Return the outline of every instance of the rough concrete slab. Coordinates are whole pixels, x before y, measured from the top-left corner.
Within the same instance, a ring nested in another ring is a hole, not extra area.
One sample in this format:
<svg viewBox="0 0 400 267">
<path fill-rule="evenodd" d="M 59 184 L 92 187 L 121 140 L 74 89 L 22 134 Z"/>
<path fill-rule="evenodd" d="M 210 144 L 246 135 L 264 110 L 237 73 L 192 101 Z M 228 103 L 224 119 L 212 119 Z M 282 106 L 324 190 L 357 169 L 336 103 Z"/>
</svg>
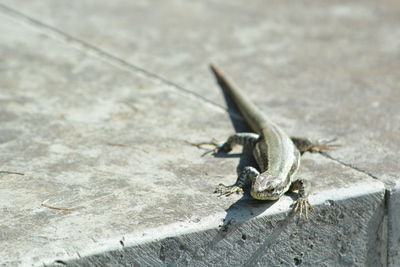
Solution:
<svg viewBox="0 0 400 267">
<path fill-rule="evenodd" d="M 252 98 L 291 133 L 319 138 L 329 136 L 339 137 L 344 149 L 331 154 L 337 159 L 366 172 L 384 181 L 395 181 L 399 179 L 398 153 L 400 147 L 399 76 L 400 5 L 398 1 L 333 1 L 325 2 L 310 0 L 293 3 L 292 1 L 257 1 L 250 5 L 245 1 L 214 1 L 192 2 L 178 0 L 165 2 L 157 2 L 157 8 L 149 1 L 43 1 L 29 1 L 1 0 L 8 6 L 128 62 L 183 86 L 187 89 L 223 105 L 222 97 L 209 89 L 215 85 L 205 67 L 212 61 L 217 62 L 247 90 Z"/>
<path fill-rule="evenodd" d="M 205 217 L 197 223 L 197 231 L 183 234 L 177 229 L 191 225 L 183 223 L 176 229 L 180 234 L 170 232 L 170 236 L 157 241 L 142 243 L 137 236 L 124 236 L 120 244 L 116 244 L 114 249 L 83 258 L 67 261 L 68 266 L 122 266 L 265 266 L 385 266 L 386 258 L 386 243 L 384 229 L 383 210 L 384 204 L 382 200 L 383 194 L 382 186 L 378 191 L 369 184 L 357 184 L 357 189 L 353 187 L 321 192 L 312 198 L 312 202 L 320 204 L 315 211 L 310 222 L 303 224 L 298 224 L 293 218 L 282 212 L 273 205 L 268 208 L 268 214 L 274 216 L 266 216 L 266 204 L 255 200 L 246 199 L 233 204 L 226 212 L 224 227 L 216 228 L 216 218 Z M 365 195 L 353 196 L 354 191 L 363 188 Z M 209 227 L 212 220 L 215 226 L 205 231 L 200 229 Z M 291 198 L 285 198 L 284 202 L 289 205 Z M 153 231 L 161 232 L 165 229 L 154 229 Z M 332 163 L 332 167 L 336 169 L 337 165 Z M 317 169 L 321 172 L 329 170 Z"/>
<path fill-rule="evenodd" d="M 179 235 L 203 229 L 191 223 L 210 214 L 217 220 L 205 225 L 203 230 L 216 228 L 226 209 L 237 199 L 215 199 L 211 193 L 215 183 L 234 181 L 237 159 L 200 158 L 198 151 L 182 146 L 183 139 L 225 138 L 230 132 L 229 118 L 216 109 L 164 84 L 129 71 L 117 70 L 106 63 L 100 65 L 98 59 L 113 63 L 101 54 L 90 57 L 85 49 L 70 50 L 76 43 L 68 39 L 64 45 L 47 39 L 46 34 L 55 36 L 52 32 L 31 23 L 39 35 L 5 22 L 4 31 L 14 33 L 3 37 L 6 72 L 10 77 L 4 81 L 6 89 L 2 117 L 8 123 L 1 154 L 7 169 L 26 173 L 23 177 L 3 173 L 4 190 L 6 227 L 17 221 L 15 227 L 1 235 L 15 245 L 3 250 L 8 263 L 27 263 L 78 258 L 77 251 L 87 254 L 116 249 L 121 245 L 119 236 L 140 235 L 143 228 L 159 234 L 144 240 L 128 241 L 129 246 L 172 235 L 170 223 L 182 220 L 187 223 L 179 226 Z M 203 21 L 211 24 L 195 27 L 195 38 L 214 41 L 190 42 L 198 46 L 186 47 L 171 46 L 195 25 L 208 8 L 201 4 L 187 4 L 182 9 L 160 5 L 156 15 L 140 17 L 111 9 L 130 10 L 120 2 L 106 7 L 95 4 L 79 10 L 72 0 L 67 2 L 70 7 L 54 9 L 45 1 L 31 2 L 23 7 L 16 2 L 1 1 L 27 12 L 37 18 L 111 52 L 131 63 L 147 63 L 142 65 L 220 103 L 215 93 L 218 89 L 204 66 L 212 59 L 219 62 L 241 85 L 254 91 L 253 99 L 290 133 L 315 137 L 338 136 L 345 146 L 333 156 L 376 176 L 382 175 L 397 180 L 396 149 L 397 111 L 396 76 L 397 5 L 380 6 L 337 2 L 331 4 L 295 5 L 290 9 L 276 1 L 274 9 L 251 9 L 247 15 L 241 2 L 220 8 Z M 345 174 L 337 175 L 331 167 L 325 172 L 314 169 L 308 178 L 317 180 L 323 172 L 326 180 L 318 180 L 316 194 L 352 205 L 331 191 L 348 187 L 356 202 L 373 206 L 363 217 L 352 217 L 336 229 L 344 230 L 344 225 L 358 225 L 354 240 L 362 244 L 363 251 L 346 244 L 359 254 L 352 258 L 345 253 L 343 262 L 349 265 L 370 263 L 383 264 L 381 232 L 383 187 L 365 175 L 318 157 L 323 164 L 334 164 L 334 169 Z M 154 38 L 124 32 L 128 29 L 138 31 L 140 23 L 134 23 L 136 18 L 147 19 L 156 31 Z M 53 211 L 39 205 L 46 199 L 51 199 L 48 203 L 77 208 L 73 211 Z M 245 259 L 252 263 L 263 263 L 263 253 L 255 254 L 250 244 Z M 286 198 L 276 204 L 280 212 L 287 211 L 290 200 Z M 342 257 L 339 250 L 331 252 L 330 263 Z M 136 9 L 137 15 L 146 13 L 152 7 L 144 4 L 143 9 Z M 228 7 L 229 15 L 224 21 L 218 15 Z M 182 64 L 175 50 L 186 52 Z M 159 36 L 172 39 L 161 46 Z M 163 16 L 169 19 L 162 25 L 155 23 Z M 257 16 L 259 10 L 268 10 L 268 16 Z M 143 41 L 142 49 L 128 49 Z M 332 238 L 347 237 L 349 233 L 342 232 Z M 293 250 L 284 261 L 297 257 Z M 182 16 L 165 16 L 176 10 Z M 86 23 L 92 23 L 102 30 L 96 31 Z M 165 261 L 175 256 L 164 252 Z M 133 27 L 115 27 L 120 22 Z M 260 39 L 258 32 L 270 38 L 266 40 Z M 216 113 L 202 113 L 205 107 Z M 317 263 L 307 256 L 304 262 Z M 29 249 L 31 253 L 21 257 L 21 253 Z M 170 187 L 169 191 L 157 191 L 161 188 Z M 271 208 L 265 215 L 275 214 Z M 15 21 L 24 21 L 14 14 Z M 181 121 L 171 123 L 171 117 Z M 28 70 L 15 72 L 13 68 Z M 164 225 L 168 231 L 158 230 Z M 369 232 L 370 224 L 376 226 Z M 94 229 L 87 229 L 90 222 Z M 369 259 L 365 251 L 372 253 Z M 164 250 L 174 246 L 163 246 Z M 175 107 L 166 113 L 168 107 Z M 127 46 L 122 48 L 115 43 Z"/>
<path fill-rule="evenodd" d="M 212 128 L 216 123 L 205 113 L 199 112 L 208 106 L 194 99 L 183 97 L 169 87 L 103 62 L 86 53 L 1 17 L 1 32 L 8 33 L 0 36 L 2 58 L 1 65 L 0 117 L 1 124 L 0 165 L 0 225 L 0 262 L 7 265 L 37 264 L 85 251 L 98 249 L 97 239 L 118 238 L 130 232 L 183 221 L 191 220 L 222 211 L 233 200 L 214 198 L 212 192 L 217 182 L 213 176 L 235 171 L 235 159 L 216 161 L 201 158 L 199 151 L 185 144 L 184 140 L 198 138 L 198 131 L 227 135 L 231 132 L 229 118 L 215 108 L 213 117 L 218 118 L 220 130 Z M 73 209 L 63 211 L 41 206 L 44 201 L 46 205 Z M 215 167 L 210 176 L 206 175 L 206 165 Z M 203 125 L 210 125 L 209 129 L 203 129 Z"/>
<path fill-rule="evenodd" d="M 250 91 L 253 99 L 291 133 L 316 138 L 338 136 L 344 148 L 330 154 L 333 158 L 383 181 L 392 193 L 398 190 L 391 187 L 399 182 L 400 120 L 399 60 L 400 36 L 400 5 L 398 1 L 334 1 L 324 2 L 311 0 L 293 3 L 285 1 L 259 1 L 250 5 L 245 1 L 212 1 L 198 2 L 178 1 L 158 2 L 156 9 L 153 2 L 137 1 L 30 1 L 1 0 L 6 5 L 91 44 L 134 65 L 166 78 L 197 94 L 223 105 L 221 97 L 210 90 L 214 85 L 204 67 L 211 61 L 216 61 L 245 88 Z M 396 205 L 389 204 L 393 218 L 400 215 Z M 389 224 L 394 228 L 388 232 L 395 232 L 399 224 Z M 390 250 L 397 250 L 396 246 Z"/>
<path fill-rule="evenodd" d="M 399 210 L 400 204 L 400 183 L 391 186 L 390 190 L 387 197 L 388 197 L 387 202 L 389 214 L 388 212 L 388 266 L 400 266 L 400 233 L 399 229 L 400 221 L 400 214 Z"/>
</svg>

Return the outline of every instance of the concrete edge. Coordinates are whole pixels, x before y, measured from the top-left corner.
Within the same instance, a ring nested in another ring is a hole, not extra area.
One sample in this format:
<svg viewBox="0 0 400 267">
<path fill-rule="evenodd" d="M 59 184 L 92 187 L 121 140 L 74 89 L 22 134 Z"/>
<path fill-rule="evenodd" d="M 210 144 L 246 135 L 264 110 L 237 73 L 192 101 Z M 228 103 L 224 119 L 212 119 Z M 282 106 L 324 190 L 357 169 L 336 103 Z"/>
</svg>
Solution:
<svg viewBox="0 0 400 267">
<path fill-rule="evenodd" d="M 183 221 L 134 233 L 121 236 L 117 238 L 101 240 L 97 240 L 97 242 L 87 246 L 87 249 L 81 250 L 74 255 L 62 258 L 62 262 L 66 262 L 101 254 L 112 251 L 120 250 L 129 247 L 133 247 L 163 240 L 167 238 L 186 235 L 218 228 L 223 224 L 223 219 L 227 213 L 222 212 L 221 213 L 208 216 L 203 218 L 198 222 L 189 222 Z M 327 204 L 326 201 L 342 201 L 348 199 L 357 198 L 361 196 L 382 192 L 382 200 L 386 195 L 387 191 L 383 183 L 372 179 L 373 183 L 367 182 L 355 184 L 350 187 L 320 191 L 318 194 L 310 195 L 309 199 L 313 206 L 317 206 Z M 253 218 L 251 220 L 266 216 L 272 216 L 284 213 L 288 213 L 292 210 L 289 208 L 293 201 L 289 196 L 284 196 L 281 200 Z M 238 216 L 235 220 L 236 223 L 241 223 L 248 220 L 246 216 L 242 217 Z M 55 259 L 49 259 L 42 263 L 45 265 L 53 265 Z"/>
</svg>

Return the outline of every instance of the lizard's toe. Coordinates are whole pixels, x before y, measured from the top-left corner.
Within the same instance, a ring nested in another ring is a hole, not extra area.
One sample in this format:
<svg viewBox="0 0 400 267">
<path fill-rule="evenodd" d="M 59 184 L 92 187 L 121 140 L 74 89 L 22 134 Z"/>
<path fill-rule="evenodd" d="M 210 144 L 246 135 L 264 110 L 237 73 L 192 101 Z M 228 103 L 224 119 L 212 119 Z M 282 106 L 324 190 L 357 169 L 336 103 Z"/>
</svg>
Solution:
<svg viewBox="0 0 400 267">
<path fill-rule="evenodd" d="M 202 154 L 202 157 L 208 154 L 210 154 L 214 155 L 220 152 L 223 147 L 223 145 L 218 144 L 216 140 L 214 138 L 212 141 L 208 142 L 193 143 L 188 141 L 185 142 L 193 146 L 195 146 L 198 148 L 207 150 Z M 205 146 L 210 146 L 213 148 L 209 149 L 205 148 Z"/>
<path fill-rule="evenodd" d="M 240 187 L 235 185 L 229 186 L 227 186 L 223 184 L 219 184 L 216 188 L 214 192 L 215 193 L 219 193 L 221 197 L 221 195 L 223 195 L 228 196 L 234 193 L 243 193 L 243 189 Z"/>
<path fill-rule="evenodd" d="M 309 210 L 310 212 L 313 208 L 309 202 L 306 198 L 300 198 L 294 203 L 293 207 L 293 211 L 298 214 L 301 219 L 304 215 L 304 217 L 307 221 L 309 212 Z"/>
<path fill-rule="evenodd" d="M 310 149 L 311 152 L 319 152 L 325 150 L 329 150 L 342 146 L 333 142 L 337 141 L 337 138 L 333 138 L 331 139 L 320 139 L 316 141 L 316 142 Z"/>
</svg>

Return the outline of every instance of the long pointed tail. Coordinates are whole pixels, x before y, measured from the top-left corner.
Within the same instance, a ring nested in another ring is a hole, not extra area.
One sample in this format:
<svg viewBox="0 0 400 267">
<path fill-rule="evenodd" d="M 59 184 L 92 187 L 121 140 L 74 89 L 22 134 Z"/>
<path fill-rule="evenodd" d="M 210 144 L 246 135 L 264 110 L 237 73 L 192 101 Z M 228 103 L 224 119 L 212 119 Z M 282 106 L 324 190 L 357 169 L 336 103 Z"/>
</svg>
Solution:
<svg viewBox="0 0 400 267">
<path fill-rule="evenodd" d="M 210 63 L 210 68 L 216 77 L 217 81 L 221 84 L 231 97 L 235 103 L 239 110 L 241 114 L 253 130 L 258 133 L 261 134 L 262 129 L 266 128 L 270 123 L 267 117 L 258 109 L 256 107 L 248 98 L 239 88 L 239 87 L 230 80 L 226 78 L 226 76 L 214 65 Z"/>
</svg>

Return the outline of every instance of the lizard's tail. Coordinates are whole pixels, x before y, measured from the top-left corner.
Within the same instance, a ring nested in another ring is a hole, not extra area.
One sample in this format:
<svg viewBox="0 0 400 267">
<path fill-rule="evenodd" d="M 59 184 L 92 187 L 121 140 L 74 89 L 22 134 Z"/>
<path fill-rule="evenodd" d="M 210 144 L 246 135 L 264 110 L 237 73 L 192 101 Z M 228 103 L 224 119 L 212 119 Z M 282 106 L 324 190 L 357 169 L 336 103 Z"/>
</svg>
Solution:
<svg viewBox="0 0 400 267">
<path fill-rule="evenodd" d="M 210 67 L 216 78 L 218 82 L 228 93 L 231 97 L 238 108 L 241 114 L 252 129 L 256 132 L 260 134 L 263 128 L 264 129 L 268 127 L 266 126 L 270 123 L 267 117 L 258 109 L 256 107 L 248 98 L 239 88 L 239 87 L 230 80 L 226 78 L 226 76 L 214 65 L 210 63 Z"/>
</svg>

